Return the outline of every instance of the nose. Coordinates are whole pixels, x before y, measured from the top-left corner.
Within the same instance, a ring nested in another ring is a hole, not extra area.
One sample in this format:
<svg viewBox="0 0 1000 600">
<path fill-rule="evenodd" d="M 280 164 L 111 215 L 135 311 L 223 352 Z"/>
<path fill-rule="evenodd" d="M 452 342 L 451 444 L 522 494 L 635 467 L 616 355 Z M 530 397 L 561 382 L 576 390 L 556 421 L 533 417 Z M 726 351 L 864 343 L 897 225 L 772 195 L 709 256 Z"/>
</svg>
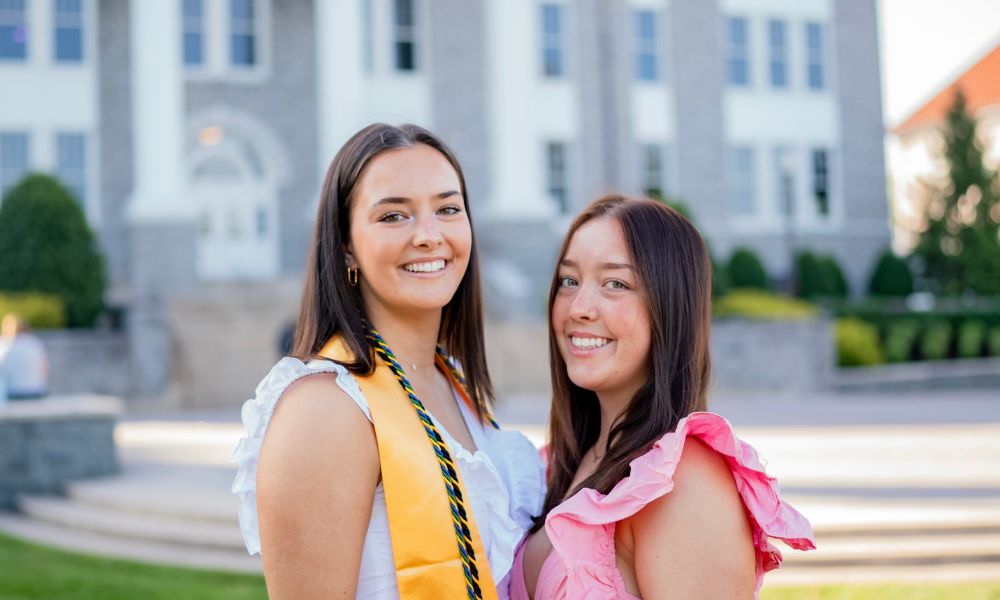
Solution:
<svg viewBox="0 0 1000 600">
<path fill-rule="evenodd" d="M 583 285 L 579 287 L 571 302 L 569 309 L 569 317 L 578 321 L 594 321 L 597 317 L 597 308 L 593 292 L 590 286 Z"/>
<path fill-rule="evenodd" d="M 417 219 L 416 230 L 413 241 L 413 245 L 423 248 L 432 249 L 436 248 L 442 244 L 444 240 L 433 216 L 422 216 Z"/>
</svg>

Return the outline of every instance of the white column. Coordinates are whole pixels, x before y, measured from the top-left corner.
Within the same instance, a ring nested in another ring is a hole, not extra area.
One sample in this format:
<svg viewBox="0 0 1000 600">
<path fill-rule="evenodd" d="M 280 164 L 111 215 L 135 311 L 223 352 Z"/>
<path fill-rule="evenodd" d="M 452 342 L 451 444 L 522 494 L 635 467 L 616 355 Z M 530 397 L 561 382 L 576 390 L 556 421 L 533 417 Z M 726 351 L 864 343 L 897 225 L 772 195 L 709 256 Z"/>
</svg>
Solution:
<svg viewBox="0 0 1000 600">
<path fill-rule="evenodd" d="M 145 222 L 194 218 L 194 208 L 187 197 L 183 153 L 184 133 L 183 73 L 181 63 L 181 10 L 178 2 L 166 0 L 133 0 L 130 4 L 132 131 L 134 167 L 134 187 L 128 210 L 130 220 Z"/>
<path fill-rule="evenodd" d="M 506 0 L 487 0 L 488 76 L 489 131 L 492 162 L 492 188 L 486 214 L 492 217 L 542 217 L 554 214 L 553 204 L 546 196 L 543 141 L 539 135 L 537 125 L 523 109 L 525 99 L 536 98 L 541 69 L 539 44 L 532 41 L 539 39 L 540 20 L 537 3 Z M 460 98 L 461 82 L 455 82 L 456 90 Z"/>
<path fill-rule="evenodd" d="M 365 80 L 362 63 L 362 46 L 364 39 L 361 3 L 368 0 L 314 0 L 318 102 L 319 140 L 319 165 L 321 173 L 325 172 L 338 149 L 363 125 L 363 87 Z"/>
</svg>

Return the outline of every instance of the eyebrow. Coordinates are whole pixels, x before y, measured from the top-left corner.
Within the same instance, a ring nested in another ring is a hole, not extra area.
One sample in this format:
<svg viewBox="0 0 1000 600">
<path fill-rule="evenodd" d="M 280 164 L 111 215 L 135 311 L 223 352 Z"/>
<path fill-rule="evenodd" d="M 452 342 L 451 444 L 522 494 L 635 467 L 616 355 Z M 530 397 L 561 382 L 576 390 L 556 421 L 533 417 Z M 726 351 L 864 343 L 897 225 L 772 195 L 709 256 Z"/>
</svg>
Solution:
<svg viewBox="0 0 1000 600">
<path fill-rule="evenodd" d="M 390 204 L 394 205 L 401 204 L 409 204 L 412 200 L 406 197 L 392 196 L 388 196 L 380 199 L 373 204 L 372 209 L 383 205 Z M 435 195 L 434 198 L 439 200 L 446 199 L 452 196 L 460 195 L 460 192 L 456 190 L 447 190 L 449 191 L 442 192 Z"/>
<path fill-rule="evenodd" d="M 607 262 L 601 264 L 600 267 L 605 270 L 635 270 L 632 265 L 625 263 L 615 263 Z M 569 259 L 564 258 L 559 265 L 573 268 L 577 268 L 578 266 L 576 262 Z"/>
</svg>

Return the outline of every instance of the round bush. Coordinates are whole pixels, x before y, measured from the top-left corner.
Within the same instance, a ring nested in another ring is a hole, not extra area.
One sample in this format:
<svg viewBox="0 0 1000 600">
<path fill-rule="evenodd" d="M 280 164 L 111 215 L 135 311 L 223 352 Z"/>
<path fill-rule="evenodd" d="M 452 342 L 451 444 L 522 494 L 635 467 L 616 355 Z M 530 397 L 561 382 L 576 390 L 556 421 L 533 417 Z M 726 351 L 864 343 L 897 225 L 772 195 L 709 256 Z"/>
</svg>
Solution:
<svg viewBox="0 0 1000 600">
<path fill-rule="evenodd" d="M 983 321 L 975 320 L 969 320 L 962 323 L 959 328 L 957 346 L 957 353 L 960 358 L 977 358 L 983 355 L 982 351 L 986 336 L 986 325 Z"/>
<path fill-rule="evenodd" d="M 765 320 L 802 320 L 815 318 L 818 309 L 808 302 L 788 297 L 780 296 L 767 292 L 747 289 L 731 291 L 714 302 L 714 316 L 725 317 L 731 316 Z"/>
<path fill-rule="evenodd" d="M 869 283 L 869 294 L 873 296 L 892 297 L 905 297 L 913 292 L 913 277 L 906 262 L 888 250 L 881 255 L 872 272 Z"/>
<path fill-rule="evenodd" d="M 762 263 L 758 257 L 753 251 L 746 248 L 737 248 L 729 259 L 728 270 L 731 286 L 735 288 L 752 288 L 765 290 L 770 289 L 769 279 Z"/>
<path fill-rule="evenodd" d="M 725 265 L 718 262 L 713 256 L 711 259 L 712 271 L 712 296 L 716 297 L 724 295 L 730 288 L 729 276 Z"/>
<path fill-rule="evenodd" d="M 796 263 L 797 293 L 800 297 L 807 298 L 813 298 L 826 295 L 823 273 L 818 259 L 812 252 L 806 251 L 802 251 L 796 257 Z"/>
<path fill-rule="evenodd" d="M 65 308 L 67 325 L 71 327 L 91 326 L 102 309 L 105 286 L 104 263 L 81 210 L 68 191 L 54 178 L 37 173 L 26 177 L 8 193 L 0 207 L 0 291 L 17 292 L 39 292 L 59 296 Z"/>
<path fill-rule="evenodd" d="M 855 318 L 845 318 L 835 321 L 835 333 L 838 352 L 838 363 L 840 367 L 868 366 L 882 364 L 884 360 L 879 341 L 877 327 Z"/>
<path fill-rule="evenodd" d="M 892 363 L 909 361 L 913 353 L 913 348 L 919 332 L 919 323 L 911 319 L 898 319 L 890 322 L 887 328 L 884 345 L 886 361 Z"/>
<path fill-rule="evenodd" d="M 825 295 L 841 298 L 847 297 L 849 291 L 847 281 L 839 264 L 833 256 L 828 255 L 819 258 L 819 265 L 824 285 Z"/>
<path fill-rule="evenodd" d="M 922 357 L 926 360 L 939 360 L 947 358 L 952 339 L 952 328 L 951 324 L 945 321 L 931 322 L 924 331 L 920 343 L 920 349 Z"/>
<path fill-rule="evenodd" d="M 990 356 L 1000 357 L 1000 326 L 990 327 L 986 337 L 987 346 Z"/>
</svg>

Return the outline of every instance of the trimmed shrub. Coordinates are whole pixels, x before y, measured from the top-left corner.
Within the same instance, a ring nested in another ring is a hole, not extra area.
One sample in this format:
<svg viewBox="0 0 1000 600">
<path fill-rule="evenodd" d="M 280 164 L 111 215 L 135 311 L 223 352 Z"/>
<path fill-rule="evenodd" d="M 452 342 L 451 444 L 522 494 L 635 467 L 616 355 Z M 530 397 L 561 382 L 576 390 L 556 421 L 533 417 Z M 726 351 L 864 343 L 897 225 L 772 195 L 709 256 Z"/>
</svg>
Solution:
<svg viewBox="0 0 1000 600">
<path fill-rule="evenodd" d="M 728 292 L 731 286 L 730 284 L 728 272 L 725 265 L 715 260 L 714 256 L 711 257 L 712 273 L 712 293 L 713 297 L 718 297 L 723 295 Z"/>
<path fill-rule="evenodd" d="M 986 338 L 987 346 L 990 356 L 1000 356 L 1000 326 L 989 328 Z"/>
<path fill-rule="evenodd" d="M 858 319 L 849 318 L 835 320 L 835 334 L 838 352 L 838 364 L 842 367 L 867 366 L 882 364 L 884 360 L 879 341 L 877 328 Z"/>
<path fill-rule="evenodd" d="M 837 260 L 831 255 L 827 255 L 819 258 L 819 265 L 825 289 L 826 295 L 841 298 L 847 297 L 849 291 L 847 281 Z"/>
<path fill-rule="evenodd" d="M 91 326 L 102 309 L 105 286 L 105 273 L 103 260 L 81 210 L 68 191 L 55 179 L 47 175 L 33 174 L 27 176 L 9 192 L 0 208 L 0 291 L 17 292 L 39 292 L 59 296 L 65 308 L 66 324 L 71 327 Z"/>
<path fill-rule="evenodd" d="M 887 327 L 884 342 L 884 352 L 886 361 L 892 363 L 909 361 L 913 354 L 913 349 L 919 333 L 919 324 L 916 320 L 908 319 L 901 319 L 890 323 Z"/>
<path fill-rule="evenodd" d="M 797 254 L 796 259 L 796 278 L 797 284 L 796 289 L 797 295 L 803 298 L 814 298 L 826 295 L 825 288 L 824 278 L 818 258 L 811 251 L 804 251 Z"/>
<path fill-rule="evenodd" d="M 714 315 L 720 317 L 741 317 L 764 320 L 803 320 L 815 318 L 818 312 L 817 307 L 807 302 L 762 291 L 745 289 L 732 291 L 714 302 Z"/>
<path fill-rule="evenodd" d="M 16 314 L 26 321 L 34 329 L 57 329 L 65 326 L 65 309 L 59 296 L 42 294 L 6 294 L 0 293 L 0 319 L 9 314 Z"/>
<path fill-rule="evenodd" d="M 938 321 L 930 324 L 924 331 L 920 341 L 920 351 L 924 360 L 939 360 L 947 358 L 952 340 L 953 330 L 950 323 L 943 321 Z"/>
<path fill-rule="evenodd" d="M 959 327 L 957 345 L 957 355 L 961 358 L 977 358 L 983 355 L 983 347 L 986 336 L 986 326 L 984 322 L 976 320 L 970 320 L 965 322 Z"/>
<path fill-rule="evenodd" d="M 752 250 L 745 248 L 738 248 L 733 252 L 728 264 L 728 271 L 731 285 L 735 288 L 751 288 L 765 290 L 770 289 L 769 278 L 760 259 Z"/>
<path fill-rule="evenodd" d="M 905 297 L 913 292 L 913 278 L 907 263 L 887 249 L 879 258 L 870 276 L 868 290 L 870 295 L 885 297 Z"/>
</svg>

